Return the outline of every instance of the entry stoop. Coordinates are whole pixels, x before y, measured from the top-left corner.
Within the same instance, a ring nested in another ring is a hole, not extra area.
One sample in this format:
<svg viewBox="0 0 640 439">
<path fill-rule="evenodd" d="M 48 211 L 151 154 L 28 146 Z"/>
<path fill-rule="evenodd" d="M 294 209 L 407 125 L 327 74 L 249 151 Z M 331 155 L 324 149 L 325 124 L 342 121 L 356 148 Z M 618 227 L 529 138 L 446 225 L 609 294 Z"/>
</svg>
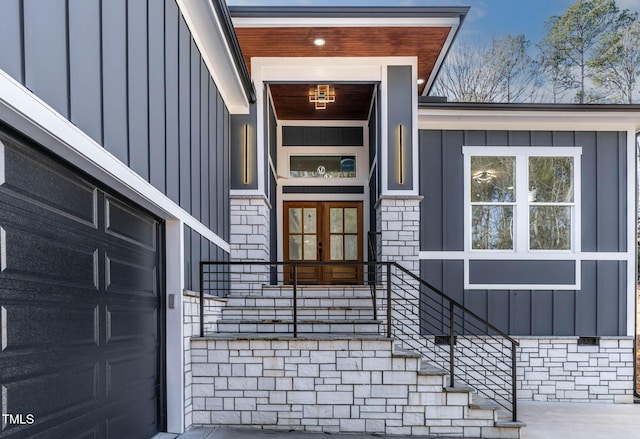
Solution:
<svg viewBox="0 0 640 439">
<path fill-rule="evenodd" d="M 298 337 L 293 336 L 293 289 L 287 286 L 265 286 L 242 296 L 231 294 L 225 299 L 219 321 L 207 323 L 204 337 L 191 337 L 190 342 L 190 390 L 191 424 L 195 427 L 250 427 L 274 430 L 292 430 L 332 433 L 357 433 L 478 438 L 519 438 L 522 423 L 504 423 L 499 419 L 499 405 L 478 398 L 473 388 L 448 387 L 449 377 L 447 371 L 423 359 L 420 353 L 400 347 L 400 342 L 382 335 L 369 288 L 357 286 L 327 287 L 298 287 L 296 292 Z M 375 305 L 379 314 L 384 315 L 380 299 Z"/>
</svg>

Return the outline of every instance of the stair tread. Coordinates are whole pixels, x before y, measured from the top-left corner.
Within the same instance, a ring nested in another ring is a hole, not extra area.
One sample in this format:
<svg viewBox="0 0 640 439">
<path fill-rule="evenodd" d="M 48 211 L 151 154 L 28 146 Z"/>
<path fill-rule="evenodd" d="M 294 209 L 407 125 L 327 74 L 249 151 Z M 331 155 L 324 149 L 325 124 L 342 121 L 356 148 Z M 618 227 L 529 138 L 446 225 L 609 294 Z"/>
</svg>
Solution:
<svg viewBox="0 0 640 439">
<path fill-rule="evenodd" d="M 509 420 L 499 420 L 501 421 L 497 421 L 493 424 L 497 427 L 505 427 L 518 428 L 525 427 L 528 425 L 524 422 L 519 420 L 515 421 Z"/>
<path fill-rule="evenodd" d="M 391 355 L 395 357 L 414 358 L 421 358 L 422 356 L 420 353 L 415 351 L 415 350 L 403 348 L 396 347 Z"/>
<path fill-rule="evenodd" d="M 455 386 L 453 387 L 446 387 L 445 386 L 444 391 L 450 393 L 472 393 L 476 392 L 476 389 L 472 387 L 468 386 Z"/>
<path fill-rule="evenodd" d="M 498 410 L 502 407 L 496 402 L 490 399 L 474 396 L 473 402 L 469 404 L 470 409 L 493 410 Z"/>
<path fill-rule="evenodd" d="M 427 361 L 422 361 L 418 373 L 420 375 L 438 375 L 443 376 L 450 375 L 448 371 Z"/>
<path fill-rule="evenodd" d="M 379 324 L 383 322 L 381 320 L 365 319 L 297 319 L 298 324 L 305 323 L 303 324 L 314 323 L 329 323 L 333 324 L 340 323 L 360 323 Z M 218 324 L 223 323 L 235 324 L 238 323 L 248 324 L 259 323 L 293 323 L 293 319 L 272 319 L 221 319 L 217 321 Z"/>
</svg>

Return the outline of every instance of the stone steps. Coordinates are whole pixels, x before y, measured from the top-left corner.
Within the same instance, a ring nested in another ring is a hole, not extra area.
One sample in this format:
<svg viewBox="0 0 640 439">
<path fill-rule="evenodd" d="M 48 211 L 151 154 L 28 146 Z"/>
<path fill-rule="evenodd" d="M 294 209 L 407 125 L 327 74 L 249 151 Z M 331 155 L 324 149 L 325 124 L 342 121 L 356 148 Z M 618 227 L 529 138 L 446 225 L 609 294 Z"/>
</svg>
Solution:
<svg viewBox="0 0 640 439">
<path fill-rule="evenodd" d="M 373 319 L 373 311 L 370 306 L 298 306 L 297 315 L 299 319 L 347 320 L 360 319 Z M 222 319 L 249 319 L 253 320 L 258 319 L 293 319 L 293 310 L 291 306 L 277 307 L 253 307 L 255 308 L 236 306 L 227 306 L 222 311 Z"/>
</svg>

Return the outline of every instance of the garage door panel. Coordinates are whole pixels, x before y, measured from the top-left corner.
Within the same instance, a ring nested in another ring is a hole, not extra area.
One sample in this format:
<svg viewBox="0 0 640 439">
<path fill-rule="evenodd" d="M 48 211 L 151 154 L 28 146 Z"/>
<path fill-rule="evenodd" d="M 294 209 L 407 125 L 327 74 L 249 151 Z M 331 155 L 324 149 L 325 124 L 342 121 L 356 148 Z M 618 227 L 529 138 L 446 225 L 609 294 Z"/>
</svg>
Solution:
<svg viewBox="0 0 640 439">
<path fill-rule="evenodd" d="M 99 399 L 99 366 L 98 362 L 93 361 L 88 364 L 50 370 L 39 370 L 36 375 L 31 374 L 24 376 L 16 377 L 2 385 L 3 398 L 7 403 L 7 413 L 32 413 L 37 421 L 42 423 L 53 421 L 59 424 L 70 418 L 77 416 L 79 412 L 85 412 L 96 407 Z"/>
<path fill-rule="evenodd" d="M 41 350 L 89 347 L 98 345 L 99 335 L 97 331 L 99 326 L 98 322 L 99 310 L 97 305 L 74 303 L 46 302 L 7 302 L 0 306 L 0 319 L 2 323 L 0 330 L 0 346 L 4 355 L 34 352 Z"/>
<path fill-rule="evenodd" d="M 106 222 L 105 231 L 111 235 L 147 249 L 154 251 L 156 250 L 156 222 L 149 216 L 133 210 L 126 205 L 108 196 L 105 199 Z"/>
<path fill-rule="evenodd" d="M 136 350 L 128 355 L 122 354 L 117 359 L 107 360 L 107 397 L 114 399 L 125 397 L 129 398 L 133 396 L 144 394 L 154 394 L 157 383 L 156 384 L 157 364 L 153 360 L 153 349 L 142 352 Z"/>
<path fill-rule="evenodd" d="M 42 161 L 40 154 L 34 154 L 26 148 L 0 138 L 0 154 L 4 162 L 4 171 L 0 178 L 1 183 L 0 190 L 12 195 L 27 199 L 32 203 L 73 220 L 92 226 L 97 228 L 97 191 L 95 186 L 90 184 L 83 179 L 72 174 L 64 167 L 50 160 Z"/>
<path fill-rule="evenodd" d="M 162 345 L 162 310 L 160 306 L 162 266 L 161 223 L 148 213 L 93 183 L 79 171 L 0 132 L 0 297 L 0 410 L 4 413 L 34 413 L 36 422 L 30 426 L 9 426 L 0 432 L 0 436 L 14 439 L 71 438 L 150 438 L 161 428 L 162 411 L 160 404 L 162 391 L 160 354 Z"/>
<path fill-rule="evenodd" d="M 158 287 L 156 266 L 143 266 L 127 260 L 119 259 L 112 254 L 106 254 L 106 267 L 105 274 L 106 290 L 111 293 L 124 293 L 144 297 L 156 297 Z"/>
<path fill-rule="evenodd" d="M 106 425 L 106 437 L 109 439 L 147 439 L 156 433 L 157 417 L 157 410 L 153 410 L 153 398 L 148 395 L 137 395 L 126 401 L 126 405 L 132 408 L 125 412 L 118 410 L 118 406 L 112 406 L 112 410 L 108 411 Z"/>
<path fill-rule="evenodd" d="M 157 308 L 152 305 L 147 307 L 138 304 L 134 310 L 130 307 L 114 305 L 107 305 L 106 316 L 107 344 L 112 345 L 119 343 L 132 342 L 137 344 L 148 343 L 156 344 L 158 338 L 157 329 Z"/>
<path fill-rule="evenodd" d="M 36 230 L 28 231 L 11 225 L 1 224 L 0 239 L 4 245 L 0 248 L 3 276 L 21 275 L 41 282 L 55 283 L 59 285 L 72 286 L 97 290 L 98 286 L 98 249 L 94 247 L 79 247 L 68 240 L 62 241 L 60 236 L 54 238 L 44 229 L 41 234 Z"/>
</svg>

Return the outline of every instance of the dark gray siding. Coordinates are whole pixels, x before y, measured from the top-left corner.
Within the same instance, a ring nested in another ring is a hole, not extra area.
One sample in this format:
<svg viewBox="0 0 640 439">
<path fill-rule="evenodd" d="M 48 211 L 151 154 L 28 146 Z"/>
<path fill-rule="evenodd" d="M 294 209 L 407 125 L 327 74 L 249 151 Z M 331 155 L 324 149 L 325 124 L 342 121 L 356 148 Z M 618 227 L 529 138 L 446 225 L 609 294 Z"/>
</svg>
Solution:
<svg viewBox="0 0 640 439">
<path fill-rule="evenodd" d="M 184 227 L 184 275 L 185 289 L 196 291 L 200 291 L 200 280 L 199 271 L 200 261 L 229 261 L 229 255 L 218 247 L 187 226 Z"/>
<path fill-rule="evenodd" d="M 67 118 L 146 180 L 223 238 L 229 239 L 228 198 L 229 181 L 228 148 L 229 115 L 174 0 L 134 1 L 119 0 L 31 1 L 8 0 L 0 2 L 0 67 Z"/>
<path fill-rule="evenodd" d="M 364 141 L 363 138 L 363 129 L 360 127 L 343 127 L 295 126 L 284 126 L 282 132 L 283 146 L 362 146 Z"/>
<path fill-rule="evenodd" d="M 463 163 L 462 146 L 582 146 L 581 171 L 581 208 L 582 252 L 612 251 L 617 252 L 626 251 L 625 237 L 626 223 L 626 134 L 621 132 L 481 131 L 454 131 L 424 130 L 420 133 L 420 193 L 424 198 L 421 205 L 421 251 L 460 251 L 464 250 L 463 199 Z M 559 336 L 569 335 L 586 336 L 624 335 L 626 331 L 626 263 L 619 261 L 582 261 L 581 266 L 581 291 L 504 291 L 463 290 L 463 261 L 432 261 L 422 260 L 420 273 L 429 282 L 507 332 L 514 335 Z M 539 282 L 546 283 L 549 270 L 534 270 L 541 273 Z M 487 273 L 476 270 L 477 275 L 487 277 Z M 555 281 L 563 274 L 558 270 Z"/>
<path fill-rule="evenodd" d="M 388 147 L 388 188 L 392 190 L 413 190 L 412 138 L 413 106 L 411 105 L 413 89 L 411 66 L 388 66 L 388 131 L 387 135 Z M 399 184 L 398 155 L 398 125 L 404 125 L 404 184 Z"/>
</svg>

